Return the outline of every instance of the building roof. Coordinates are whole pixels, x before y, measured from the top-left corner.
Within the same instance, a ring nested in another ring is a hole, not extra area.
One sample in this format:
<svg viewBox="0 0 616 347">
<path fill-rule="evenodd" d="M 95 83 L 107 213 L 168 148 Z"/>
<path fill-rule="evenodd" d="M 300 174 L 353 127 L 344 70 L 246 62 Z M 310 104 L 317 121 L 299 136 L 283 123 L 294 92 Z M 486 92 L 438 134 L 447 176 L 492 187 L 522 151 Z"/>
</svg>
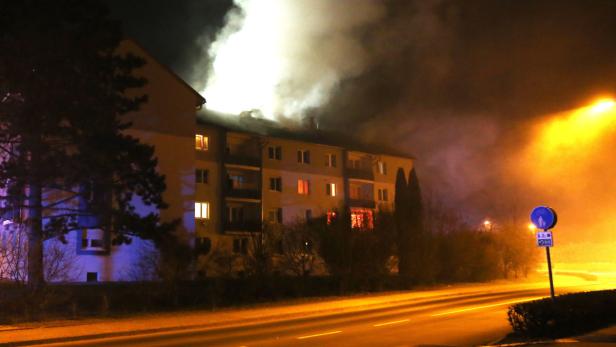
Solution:
<svg viewBox="0 0 616 347">
<path fill-rule="evenodd" d="M 197 123 L 221 128 L 230 131 L 265 136 L 332 146 L 341 147 L 351 150 L 374 154 L 388 155 L 412 159 L 416 159 L 413 156 L 401 150 L 389 147 L 381 143 L 367 143 L 347 134 L 331 130 L 321 129 L 313 125 L 299 125 L 295 122 L 288 122 L 288 124 L 258 117 L 258 111 L 245 112 L 239 115 L 232 115 L 220 113 L 210 110 L 205 109 L 197 112 Z"/>
<path fill-rule="evenodd" d="M 131 38 L 126 38 L 122 41 L 128 42 L 142 51 L 141 54 L 145 55 L 146 62 L 148 63 L 152 62 L 156 64 L 173 77 L 177 81 L 195 95 L 196 99 L 196 105 L 194 106 L 201 107 L 205 102 L 206 104 L 206 99 L 173 71 L 167 66 L 158 61 L 152 54 L 139 43 L 135 40 Z"/>
</svg>

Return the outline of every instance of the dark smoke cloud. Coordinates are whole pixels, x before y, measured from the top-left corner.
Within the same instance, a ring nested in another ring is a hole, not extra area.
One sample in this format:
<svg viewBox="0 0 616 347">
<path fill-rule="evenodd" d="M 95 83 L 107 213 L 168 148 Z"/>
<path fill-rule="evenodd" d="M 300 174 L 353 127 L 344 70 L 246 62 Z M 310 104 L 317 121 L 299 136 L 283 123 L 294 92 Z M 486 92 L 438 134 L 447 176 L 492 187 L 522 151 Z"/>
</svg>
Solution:
<svg viewBox="0 0 616 347">
<path fill-rule="evenodd" d="M 362 59 L 363 70 L 339 81 L 327 104 L 314 111 L 322 126 L 355 132 L 370 140 L 385 141 L 415 155 L 425 190 L 434 192 L 450 205 L 460 208 L 474 221 L 484 217 L 505 218 L 512 215 L 525 215 L 536 202 L 566 204 L 552 191 L 543 195 L 534 188 L 526 187 L 511 170 L 513 160 L 531 139 L 529 129 L 547 114 L 574 108 L 586 103 L 598 93 L 616 94 L 616 0 L 463 0 L 382 0 L 386 12 L 377 20 L 349 33 L 362 44 L 361 56 L 348 56 L 349 60 Z M 231 1 L 138 1 L 122 2 L 109 0 L 115 15 L 124 21 L 128 32 L 189 82 L 193 79 L 194 64 L 204 58 L 204 47 L 224 24 L 224 16 L 233 5 Z M 330 17 L 346 19 L 346 10 L 340 5 L 341 13 Z"/>
</svg>

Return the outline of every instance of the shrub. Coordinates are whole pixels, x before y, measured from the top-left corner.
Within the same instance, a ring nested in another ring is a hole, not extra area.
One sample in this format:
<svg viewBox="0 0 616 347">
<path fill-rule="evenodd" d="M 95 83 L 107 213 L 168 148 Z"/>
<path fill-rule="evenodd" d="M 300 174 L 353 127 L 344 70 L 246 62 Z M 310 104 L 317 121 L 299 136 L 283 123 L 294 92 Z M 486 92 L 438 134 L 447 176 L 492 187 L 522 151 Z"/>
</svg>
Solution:
<svg viewBox="0 0 616 347">
<path fill-rule="evenodd" d="M 515 333 L 519 335 L 533 338 L 538 337 L 548 337 L 553 338 L 576 335 L 592 331 L 616 323 L 616 290 L 597 291 L 560 295 L 553 300 L 549 298 L 513 305 L 508 309 L 508 319 Z"/>
</svg>

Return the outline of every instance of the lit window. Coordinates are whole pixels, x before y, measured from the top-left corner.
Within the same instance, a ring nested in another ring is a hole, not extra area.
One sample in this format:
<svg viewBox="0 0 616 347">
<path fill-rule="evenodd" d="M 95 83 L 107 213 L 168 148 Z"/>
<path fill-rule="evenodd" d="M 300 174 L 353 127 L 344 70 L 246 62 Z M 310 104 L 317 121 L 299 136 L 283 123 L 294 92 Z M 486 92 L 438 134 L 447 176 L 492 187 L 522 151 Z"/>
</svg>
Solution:
<svg viewBox="0 0 616 347">
<path fill-rule="evenodd" d="M 328 211 L 327 214 L 327 223 L 328 225 L 334 222 L 336 218 L 337 215 L 335 211 Z"/>
<path fill-rule="evenodd" d="M 309 190 L 310 186 L 309 181 L 310 180 L 298 179 L 298 193 L 304 195 L 305 195 L 309 194 Z"/>
<path fill-rule="evenodd" d="M 366 230 L 370 230 L 374 228 L 373 221 L 373 214 L 372 210 L 368 209 L 360 208 L 351 208 L 351 224 L 352 228 Z"/>
<path fill-rule="evenodd" d="M 297 159 L 298 163 L 309 164 L 310 162 L 310 151 L 306 150 L 298 150 L 297 153 Z"/>
<path fill-rule="evenodd" d="M 209 203 L 207 202 L 195 202 L 195 218 L 198 219 L 209 219 L 210 217 Z"/>
<path fill-rule="evenodd" d="M 327 183 L 326 186 L 326 193 L 328 196 L 332 196 L 332 197 L 336 196 L 337 192 L 336 191 L 336 184 L 334 183 Z"/>
<path fill-rule="evenodd" d="M 337 163 L 336 162 L 336 155 L 331 153 L 329 153 L 325 155 L 325 166 L 328 167 L 336 167 Z"/>
<path fill-rule="evenodd" d="M 387 173 L 387 167 L 386 163 L 382 161 L 378 161 L 377 166 L 377 167 L 379 174 L 386 175 Z"/>
<path fill-rule="evenodd" d="M 196 142 L 195 145 L 197 150 L 203 151 L 207 151 L 209 147 L 209 140 L 207 136 L 202 136 L 204 135 L 197 134 L 195 137 Z"/>
</svg>

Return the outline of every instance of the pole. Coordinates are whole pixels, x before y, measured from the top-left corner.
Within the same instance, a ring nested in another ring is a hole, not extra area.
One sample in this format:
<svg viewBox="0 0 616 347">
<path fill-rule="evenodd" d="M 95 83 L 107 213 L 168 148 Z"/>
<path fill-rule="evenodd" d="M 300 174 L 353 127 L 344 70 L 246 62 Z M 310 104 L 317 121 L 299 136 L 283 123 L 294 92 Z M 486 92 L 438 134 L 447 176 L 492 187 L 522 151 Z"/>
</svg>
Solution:
<svg viewBox="0 0 616 347">
<path fill-rule="evenodd" d="M 550 253 L 550 247 L 545 247 L 546 251 L 548 268 L 549 277 L 550 287 L 550 292 L 552 300 L 555 298 L 553 280 L 552 271 Z"/>
</svg>

